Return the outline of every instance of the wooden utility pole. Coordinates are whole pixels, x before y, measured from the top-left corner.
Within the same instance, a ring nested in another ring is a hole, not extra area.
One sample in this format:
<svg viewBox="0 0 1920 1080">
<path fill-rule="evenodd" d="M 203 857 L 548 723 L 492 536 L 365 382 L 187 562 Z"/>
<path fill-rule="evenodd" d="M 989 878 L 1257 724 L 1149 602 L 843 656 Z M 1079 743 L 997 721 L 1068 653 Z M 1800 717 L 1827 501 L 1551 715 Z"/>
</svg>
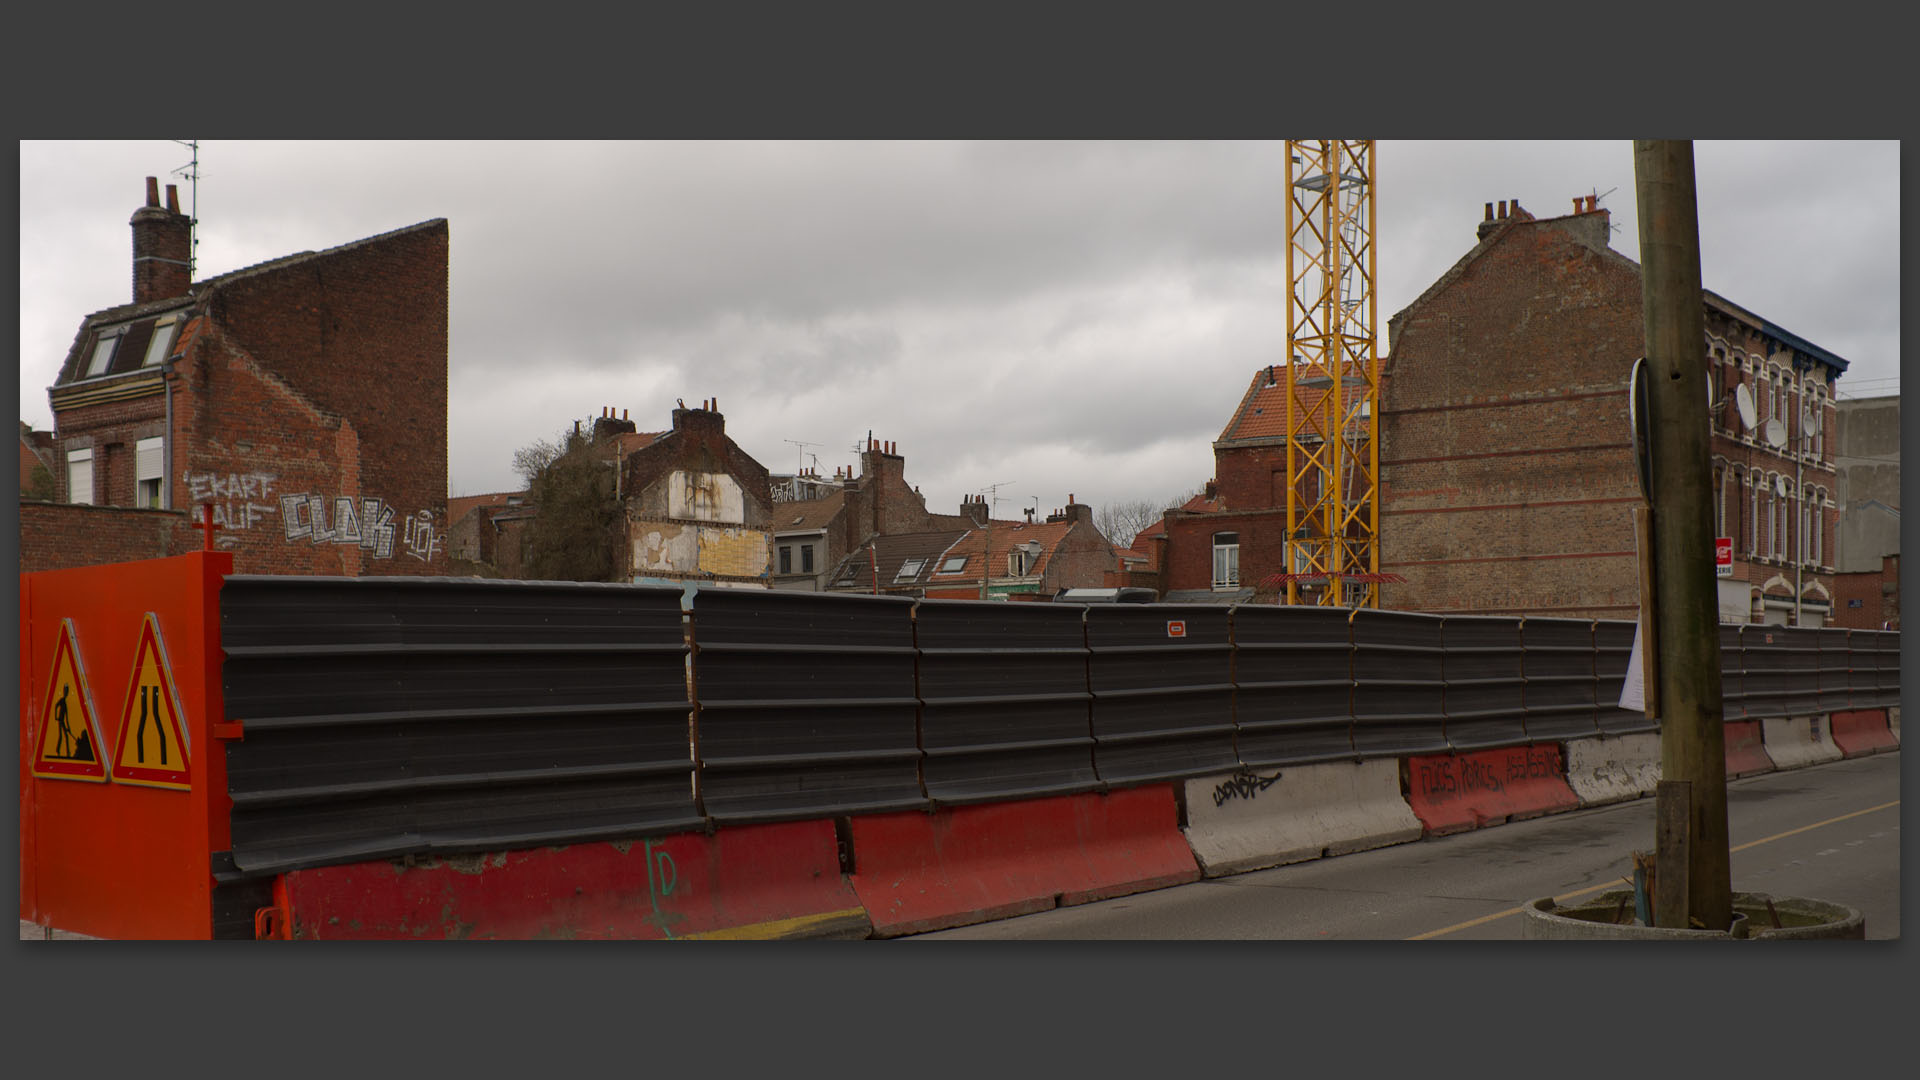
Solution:
<svg viewBox="0 0 1920 1080">
<path fill-rule="evenodd" d="M 1656 926 L 1726 931 L 1732 920 L 1717 596 L 1713 563 L 1712 497 L 1704 324 L 1692 143 L 1685 141 L 1646 140 L 1634 143 L 1647 366 L 1648 448 L 1651 458 L 1652 576 L 1658 595 L 1641 599 L 1654 605 L 1662 768 L 1654 909 Z"/>
</svg>

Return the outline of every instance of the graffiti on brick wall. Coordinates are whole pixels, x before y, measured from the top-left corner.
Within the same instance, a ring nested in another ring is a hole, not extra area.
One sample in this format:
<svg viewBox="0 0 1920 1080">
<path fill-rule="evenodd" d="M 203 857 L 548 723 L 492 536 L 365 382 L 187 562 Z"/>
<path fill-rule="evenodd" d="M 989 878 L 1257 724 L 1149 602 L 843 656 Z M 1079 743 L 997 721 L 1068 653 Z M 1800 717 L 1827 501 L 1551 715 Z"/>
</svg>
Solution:
<svg viewBox="0 0 1920 1080">
<path fill-rule="evenodd" d="M 182 473 L 182 481 L 186 487 L 190 506 L 212 504 L 214 525 L 228 531 L 250 530 L 279 511 L 271 498 L 276 475 L 263 472 L 231 473 L 199 472 L 189 470 Z"/>
<path fill-rule="evenodd" d="M 312 492 L 280 496 L 280 510 L 287 542 L 305 540 L 313 545 L 328 544 L 356 545 L 376 558 L 387 559 L 400 550 L 417 559 L 429 562 L 445 542 L 429 511 L 423 510 L 403 519 L 383 499 L 368 497 L 328 496 Z"/>
<path fill-rule="evenodd" d="M 422 509 L 407 519 L 404 542 L 407 554 L 423 561 L 431 561 L 435 552 L 443 546 L 445 539 L 434 523 L 431 512 Z"/>
</svg>

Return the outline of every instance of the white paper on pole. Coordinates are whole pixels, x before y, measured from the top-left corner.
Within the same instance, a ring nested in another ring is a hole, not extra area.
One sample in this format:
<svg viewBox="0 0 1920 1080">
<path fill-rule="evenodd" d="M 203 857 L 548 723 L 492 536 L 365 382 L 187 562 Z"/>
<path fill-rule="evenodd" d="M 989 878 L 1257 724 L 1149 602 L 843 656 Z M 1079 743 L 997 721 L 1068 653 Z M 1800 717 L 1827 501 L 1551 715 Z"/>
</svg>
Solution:
<svg viewBox="0 0 1920 1080">
<path fill-rule="evenodd" d="M 1625 679 L 1618 704 L 1621 709 L 1638 712 L 1645 712 L 1641 630 L 1637 622 Z"/>
</svg>

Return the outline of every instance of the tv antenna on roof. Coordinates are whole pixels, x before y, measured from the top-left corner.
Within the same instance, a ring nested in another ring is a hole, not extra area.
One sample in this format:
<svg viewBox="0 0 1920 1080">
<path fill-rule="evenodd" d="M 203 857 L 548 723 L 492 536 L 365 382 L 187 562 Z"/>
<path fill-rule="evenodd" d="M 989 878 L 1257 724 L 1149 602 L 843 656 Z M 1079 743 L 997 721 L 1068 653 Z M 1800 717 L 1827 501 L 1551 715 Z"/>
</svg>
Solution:
<svg viewBox="0 0 1920 1080">
<path fill-rule="evenodd" d="M 806 447 L 824 445 L 819 443 L 787 439 L 782 440 L 797 447 L 798 453 L 796 469 L 797 473 L 804 470 L 804 463 L 807 456 Z M 817 455 L 813 455 L 815 459 L 817 464 Z"/>
<path fill-rule="evenodd" d="M 171 175 L 180 176 L 190 182 L 190 209 L 189 213 L 190 237 L 188 268 L 188 281 L 193 281 L 196 273 L 198 236 L 197 231 L 197 181 L 200 175 L 198 167 L 198 140 L 171 140 L 178 144 L 188 147 L 192 153 L 191 160 L 185 165 L 171 170 Z"/>
</svg>

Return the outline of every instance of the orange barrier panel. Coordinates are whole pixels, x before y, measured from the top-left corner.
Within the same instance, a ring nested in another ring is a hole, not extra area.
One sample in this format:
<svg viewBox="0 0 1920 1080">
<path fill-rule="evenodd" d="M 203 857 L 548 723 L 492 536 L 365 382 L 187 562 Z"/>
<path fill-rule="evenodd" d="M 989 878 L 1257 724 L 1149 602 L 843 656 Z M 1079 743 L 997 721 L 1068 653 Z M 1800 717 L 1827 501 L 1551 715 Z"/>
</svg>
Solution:
<svg viewBox="0 0 1920 1080">
<path fill-rule="evenodd" d="M 1730 779 L 1775 770 L 1775 765 L 1764 746 L 1761 721 L 1756 720 L 1727 722 L 1724 726 L 1724 749 L 1726 761 L 1726 777 Z"/>
<path fill-rule="evenodd" d="M 1577 807 L 1581 802 L 1568 783 L 1560 746 L 1552 743 L 1458 754 L 1418 756 L 1407 759 L 1409 804 L 1429 835 L 1440 835 Z"/>
<path fill-rule="evenodd" d="M 225 756 L 214 730 L 222 717 L 217 590 L 233 566 L 230 552 L 198 552 L 178 557 L 21 575 L 21 919 L 92 936 L 121 939 L 204 939 L 214 936 L 212 856 L 228 847 Z"/>
<path fill-rule="evenodd" d="M 462 855 L 412 857 L 290 871 L 280 877 L 287 937 L 298 939 L 635 939 L 867 937 L 869 928 L 865 912 L 841 873 L 833 822 L 819 820 L 717 829 L 713 835 L 686 833 L 648 839 Z"/>
<path fill-rule="evenodd" d="M 1885 710 L 1860 710 L 1833 713 L 1830 717 L 1832 739 L 1846 757 L 1853 757 L 1896 749 L 1899 745 L 1890 728 Z"/>
<path fill-rule="evenodd" d="M 975 923 L 1194 881 L 1201 873 L 1180 831 L 1172 786 L 1164 784 L 1109 792 L 968 806 L 855 817 L 850 820 L 855 865 L 850 879 L 872 921 L 875 936 L 889 937 Z"/>
</svg>

